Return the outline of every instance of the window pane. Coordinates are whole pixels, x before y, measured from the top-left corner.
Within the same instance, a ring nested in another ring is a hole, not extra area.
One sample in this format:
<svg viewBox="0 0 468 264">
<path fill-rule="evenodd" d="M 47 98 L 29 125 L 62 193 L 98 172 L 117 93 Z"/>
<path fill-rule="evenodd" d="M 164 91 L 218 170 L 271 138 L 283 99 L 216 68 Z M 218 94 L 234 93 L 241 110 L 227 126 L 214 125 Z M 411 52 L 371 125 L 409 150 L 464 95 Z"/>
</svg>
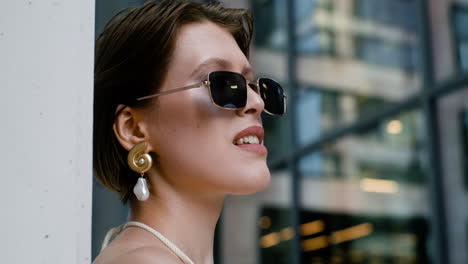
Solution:
<svg viewBox="0 0 468 264">
<path fill-rule="evenodd" d="M 307 0 L 295 0 L 295 17 L 297 65 L 296 77 L 299 83 L 299 112 L 296 118 L 299 124 L 305 126 L 300 128 L 300 138 L 315 139 L 325 132 L 353 122 L 387 106 L 400 102 L 420 90 L 421 82 L 419 71 L 419 55 L 417 16 L 416 0 L 342 1 Z M 288 36 L 285 10 L 287 1 L 277 0 L 258 0 L 252 2 L 256 26 L 253 57 L 254 66 L 264 75 L 272 75 L 280 82 L 285 82 Z"/>
<path fill-rule="evenodd" d="M 261 208 L 261 215 L 259 229 L 259 235 L 258 239 L 260 247 L 260 263 L 288 264 L 292 262 L 292 253 L 293 251 L 292 242 L 294 231 L 291 222 L 291 213 L 290 209 L 280 207 L 280 206 L 269 205 Z"/>
<path fill-rule="evenodd" d="M 282 117 L 267 115 L 269 114 L 262 114 L 263 127 L 265 132 L 264 143 L 268 150 L 268 160 L 274 160 L 275 158 L 284 157 L 285 153 L 289 150 L 290 146 L 289 134 L 290 132 L 289 126 L 290 120 L 289 122 L 290 115 L 280 116 Z"/>
<path fill-rule="evenodd" d="M 414 17 L 414 14 L 417 7 L 416 1 L 398 0 L 385 0 L 381 1 L 367 0 L 356 0 L 355 11 L 355 15 L 364 19 L 372 20 L 377 23 L 396 26 L 397 27 L 402 28 L 409 32 L 417 32 L 417 21 Z"/>
<path fill-rule="evenodd" d="M 413 110 L 382 121 L 376 126 L 345 137 L 340 140 L 302 158 L 299 163 L 301 175 L 302 198 L 301 233 L 303 263 L 429 263 L 430 253 L 427 245 L 430 240 L 429 216 L 430 208 L 425 180 L 425 168 L 424 161 L 426 157 L 422 118 L 419 110 Z"/>
<path fill-rule="evenodd" d="M 468 7 L 455 6 L 453 17 L 454 25 L 454 31 L 456 43 L 456 51 L 458 64 L 460 70 L 468 70 Z"/>
</svg>

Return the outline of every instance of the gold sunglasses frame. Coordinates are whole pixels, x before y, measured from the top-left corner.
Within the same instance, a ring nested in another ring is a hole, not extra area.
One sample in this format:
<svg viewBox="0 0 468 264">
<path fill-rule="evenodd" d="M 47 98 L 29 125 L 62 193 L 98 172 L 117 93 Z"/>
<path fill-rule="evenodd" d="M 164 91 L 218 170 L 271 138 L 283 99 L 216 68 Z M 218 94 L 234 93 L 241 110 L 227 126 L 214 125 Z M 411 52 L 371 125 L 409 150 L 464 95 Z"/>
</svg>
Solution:
<svg viewBox="0 0 468 264">
<path fill-rule="evenodd" d="M 210 74 L 213 72 L 210 72 L 207 77 L 207 80 L 202 81 L 198 83 L 170 90 L 149 95 L 137 98 L 136 100 L 139 101 L 145 100 L 177 92 L 195 88 L 199 88 L 205 85 L 209 90 L 209 94 L 212 104 L 222 109 L 231 110 L 236 110 L 241 109 L 245 107 L 234 108 L 230 108 L 222 107 L 215 103 L 213 99 L 209 80 Z M 247 83 L 247 86 L 254 85 L 258 88 L 254 91 L 261 96 L 260 94 L 259 83 L 260 79 L 269 79 L 279 84 L 278 82 L 270 78 L 261 77 L 253 82 Z M 283 116 L 286 111 L 286 95 L 283 94 L 283 99 L 284 109 L 283 114 L 274 114 L 264 109 L 265 112 L 271 115 L 276 116 Z M 242 77 L 246 81 L 245 77 L 239 73 L 233 72 L 229 72 L 236 74 Z M 224 72 L 228 72 L 230 71 L 222 71 Z"/>
</svg>

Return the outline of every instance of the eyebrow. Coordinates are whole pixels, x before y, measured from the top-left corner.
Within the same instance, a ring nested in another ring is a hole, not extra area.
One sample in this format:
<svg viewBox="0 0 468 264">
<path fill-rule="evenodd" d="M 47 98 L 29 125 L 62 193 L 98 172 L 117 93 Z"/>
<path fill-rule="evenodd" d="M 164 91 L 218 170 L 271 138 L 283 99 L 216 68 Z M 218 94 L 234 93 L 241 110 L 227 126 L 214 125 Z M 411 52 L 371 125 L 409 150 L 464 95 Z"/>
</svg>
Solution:
<svg viewBox="0 0 468 264">
<path fill-rule="evenodd" d="M 211 58 L 206 60 L 198 65 L 195 70 L 191 73 L 190 77 L 196 76 L 202 72 L 205 67 L 212 65 L 220 66 L 222 68 L 227 68 L 230 64 L 230 62 L 224 59 L 218 58 L 214 57 L 216 58 Z M 246 75 L 250 73 L 253 73 L 252 67 L 249 65 L 244 65 L 244 66 L 241 71 L 241 74 L 245 76 Z"/>
</svg>

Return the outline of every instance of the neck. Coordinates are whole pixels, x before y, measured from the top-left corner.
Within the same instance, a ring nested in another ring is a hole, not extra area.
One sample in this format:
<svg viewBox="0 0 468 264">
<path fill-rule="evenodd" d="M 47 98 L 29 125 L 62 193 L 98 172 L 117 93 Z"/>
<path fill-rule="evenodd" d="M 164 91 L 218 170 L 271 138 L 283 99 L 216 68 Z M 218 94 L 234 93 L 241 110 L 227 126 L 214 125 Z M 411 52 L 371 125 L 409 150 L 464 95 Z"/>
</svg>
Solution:
<svg viewBox="0 0 468 264">
<path fill-rule="evenodd" d="M 144 223 L 155 229 L 166 237 L 184 252 L 194 263 L 201 264 L 213 264 L 213 253 L 214 231 L 221 212 L 224 198 L 222 195 L 207 197 L 206 192 L 202 193 L 182 192 L 166 182 L 162 180 L 153 185 L 150 197 L 147 201 L 139 201 L 135 199 L 131 201 L 130 220 Z"/>
</svg>

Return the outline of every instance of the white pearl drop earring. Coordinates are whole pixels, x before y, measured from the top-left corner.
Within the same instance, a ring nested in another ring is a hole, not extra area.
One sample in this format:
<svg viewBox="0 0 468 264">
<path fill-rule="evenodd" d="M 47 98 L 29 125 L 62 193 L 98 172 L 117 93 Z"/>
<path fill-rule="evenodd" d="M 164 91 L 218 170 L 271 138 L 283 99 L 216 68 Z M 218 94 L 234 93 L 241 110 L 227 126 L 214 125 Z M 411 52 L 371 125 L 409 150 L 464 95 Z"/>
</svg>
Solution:
<svg viewBox="0 0 468 264">
<path fill-rule="evenodd" d="M 140 142 L 133 147 L 129 152 L 127 161 L 131 169 L 136 172 L 141 174 L 141 175 L 133 189 L 133 191 L 138 200 L 143 201 L 148 199 L 150 194 L 147 182 L 144 177 L 144 173 L 150 169 L 152 165 L 152 160 L 150 155 L 145 152 L 147 146 L 147 142 Z"/>
</svg>

